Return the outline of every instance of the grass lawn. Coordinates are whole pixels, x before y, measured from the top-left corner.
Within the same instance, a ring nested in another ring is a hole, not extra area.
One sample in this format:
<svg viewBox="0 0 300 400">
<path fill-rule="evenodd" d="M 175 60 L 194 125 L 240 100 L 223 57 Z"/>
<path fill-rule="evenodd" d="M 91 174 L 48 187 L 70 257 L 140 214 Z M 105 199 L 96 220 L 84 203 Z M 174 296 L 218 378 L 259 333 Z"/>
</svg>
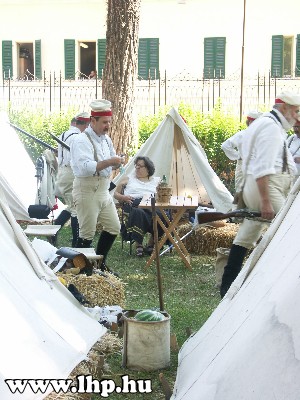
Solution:
<svg viewBox="0 0 300 400">
<path fill-rule="evenodd" d="M 167 253 L 160 258 L 160 263 L 162 280 L 164 308 L 171 316 L 171 333 L 175 334 L 180 348 L 188 337 L 190 332 L 197 332 L 219 303 L 220 299 L 219 293 L 215 286 L 214 265 L 215 261 L 214 257 L 192 255 L 192 271 L 188 270 L 174 251 L 172 254 Z M 148 257 L 139 258 L 129 255 L 129 245 L 124 243 L 124 249 L 121 248 L 121 239 L 118 237 L 109 255 L 107 264 L 114 270 L 118 272 L 126 287 L 126 309 L 159 308 L 159 296 L 156 271 L 155 261 L 150 268 L 144 269 Z M 178 351 L 171 351 L 171 364 L 169 368 L 152 372 L 140 372 L 122 368 L 122 354 L 118 353 L 108 357 L 105 362 L 110 366 L 105 375 L 105 379 L 114 379 L 117 384 L 122 375 L 129 375 L 129 379 L 152 379 L 152 394 L 110 394 L 109 399 L 146 399 L 156 400 L 165 398 L 162 389 L 159 379 L 159 373 L 162 372 L 170 385 L 172 390 L 176 376 Z M 70 246 L 71 231 L 69 227 L 63 227 L 59 234 L 57 247 Z M 93 244 L 97 243 L 98 237 L 96 237 Z M 93 399 L 101 397 L 94 395 Z"/>
</svg>

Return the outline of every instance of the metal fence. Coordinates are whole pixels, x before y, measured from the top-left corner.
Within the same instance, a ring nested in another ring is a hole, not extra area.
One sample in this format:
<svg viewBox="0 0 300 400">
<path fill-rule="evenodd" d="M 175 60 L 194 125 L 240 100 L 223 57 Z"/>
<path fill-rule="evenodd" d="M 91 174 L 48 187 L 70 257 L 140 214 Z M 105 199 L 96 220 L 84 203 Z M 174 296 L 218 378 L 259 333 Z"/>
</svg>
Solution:
<svg viewBox="0 0 300 400">
<path fill-rule="evenodd" d="M 210 113 L 218 103 L 225 112 L 242 115 L 252 109 L 270 108 L 273 104 L 276 93 L 286 90 L 300 93 L 300 78 L 271 78 L 270 74 L 244 78 L 243 85 L 243 95 L 241 100 L 241 81 L 239 73 L 225 79 L 201 79 L 184 73 L 174 77 L 168 77 L 166 72 L 159 79 L 151 80 L 137 80 L 135 89 L 136 103 L 136 112 L 140 115 L 155 114 L 161 106 L 177 106 L 181 103 L 191 105 L 194 109 L 204 113 Z M 102 83 L 101 79 L 90 80 L 86 79 L 66 80 L 54 74 L 44 75 L 44 79 L 40 80 L 23 80 L 3 79 L 1 89 L 1 103 L 5 109 L 9 104 L 14 110 L 20 110 L 26 108 L 36 108 L 43 109 L 46 114 L 65 110 L 71 107 L 80 110 L 87 109 L 91 100 L 102 97 Z"/>
</svg>

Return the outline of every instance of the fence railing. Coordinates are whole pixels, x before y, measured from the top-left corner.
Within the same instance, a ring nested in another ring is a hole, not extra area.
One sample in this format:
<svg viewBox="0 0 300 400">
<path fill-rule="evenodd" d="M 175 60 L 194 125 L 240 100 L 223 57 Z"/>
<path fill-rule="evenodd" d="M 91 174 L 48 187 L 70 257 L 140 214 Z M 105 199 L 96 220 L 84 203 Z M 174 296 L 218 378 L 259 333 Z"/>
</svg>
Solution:
<svg viewBox="0 0 300 400">
<path fill-rule="evenodd" d="M 140 115 L 156 114 L 160 106 L 173 106 L 177 107 L 180 103 L 189 104 L 195 109 L 204 113 L 210 113 L 217 103 L 221 104 L 223 111 L 242 115 L 250 110 L 264 107 L 268 110 L 273 104 L 276 94 L 284 90 L 288 90 L 298 93 L 300 89 L 300 78 L 271 78 L 270 74 L 244 78 L 243 87 L 243 98 L 241 102 L 241 83 L 239 74 L 225 79 L 203 79 L 192 77 L 187 73 L 171 78 L 166 73 L 158 79 L 152 80 L 137 80 L 135 89 L 136 105 L 136 112 Z M 89 104 L 93 99 L 102 97 L 102 79 L 86 79 L 66 80 L 60 75 L 50 74 L 46 76 L 44 72 L 44 78 L 40 80 L 23 80 L 3 79 L 0 96 L 3 107 L 10 105 L 14 110 L 22 109 L 27 107 L 43 109 L 46 114 L 56 111 L 62 111 L 71 107 L 81 110 L 89 110 Z"/>
</svg>

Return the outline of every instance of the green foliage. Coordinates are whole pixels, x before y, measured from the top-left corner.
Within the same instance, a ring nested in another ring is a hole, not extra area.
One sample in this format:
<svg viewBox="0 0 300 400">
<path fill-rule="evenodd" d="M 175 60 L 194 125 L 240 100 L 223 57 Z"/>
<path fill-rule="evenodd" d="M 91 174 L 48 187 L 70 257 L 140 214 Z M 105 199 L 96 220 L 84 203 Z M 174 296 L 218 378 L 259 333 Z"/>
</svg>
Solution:
<svg viewBox="0 0 300 400">
<path fill-rule="evenodd" d="M 164 107 L 159 109 L 159 110 L 156 114 L 149 116 L 144 116 L 139 118 L 138 125 L 139 136 L 138 141 L 138 148 L 142 147 L 141 146 L 149 137 L 155 130 L 157 127 L 165 117 L 168 111 L 169 111 L 169 107 Z"/>
<path fill-rule="evenodd" d="M 180 114 L 184 119 L 204 149 L 208 158 L 209 163 L 230 191 L 233 191 L 235 163 L 229 160 L 221 149 L 221 143 L 238 131 L 244 128 L 244 124 L 240 124 L 238 117 L 223 112 L 219 103 L 210 114 L 205 114 L 193 109 L 190 105 L 180 104 L 178 108 Z M 57 144 L 55 140 L 51 138 L 47 131 L 51 132 L 58 136 L 69 128 L 70 121 L 77 111 L 70 108 L 66 112 L 60 113 L 51 113 L 47 117 L 41 109 L 29 110 L 31 109 L 24 109 L 20 111 L 9 110 L 10 121 L 32 135 L 56 148 Z M 146 141 L 165 117 L 170 109 L 169 105 L 160 108 L 155 115 L 145 116 L 139 118 L 138 149 Z M 33 161 L 45 151 L 43 147 L 21 133 L 19 133 L 20 138 L 25 145 Z"/>
<path fill-rule="evenodd" d="M 76 113 L 74 109 L 70 109 L 64 113 L 53 113 L 45 117 L 43 110 L 39 109 L 32 110 L 28 109 L 24 109 L 20 111 L 10 110 L 9 113 L 10 122 L 19 127 L 31 135 L 32 135 L 57 149 L 57 142 L 53 139 L 51 137 L 48 132 L 50 132 L 58 136 L 69 128 L 71 120 Z M 24 134 L 17 132 L 21 140 L 24 144 L 30 156 L 34 162 L 43 152 L 45 148 Z"/>
</svg>

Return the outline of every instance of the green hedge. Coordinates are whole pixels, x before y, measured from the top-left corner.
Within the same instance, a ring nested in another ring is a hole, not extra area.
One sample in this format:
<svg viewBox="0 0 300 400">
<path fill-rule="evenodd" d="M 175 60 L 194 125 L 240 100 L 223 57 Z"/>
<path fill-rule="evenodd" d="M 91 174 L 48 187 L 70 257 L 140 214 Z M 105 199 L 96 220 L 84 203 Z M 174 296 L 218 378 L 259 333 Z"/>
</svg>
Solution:
<svg viewBox="0 0 300 400">
<path fill-rule="evenodd" d="M 187 124 L 206 152 L 209 161 L 212 167 L 231 192 L 233 192 L 235 163 L 229 160 L 221 149 L 222 142 L 241 129 L 245 129 L 245 124 L 240 124 L 238 117 L 233 115 L 225 114 L 219 104 L 210 114 L 204 114 L 186 105 L 182 104 L 178 107 L 178 111 L 185 120 Z M 24 130 L 49 144 L 57 147 L 56 141 L 51 138 L 47 131 L 51 132 L 58 136 L 69 128 L 70 122 L 76 111 L 71 109 L 64 113 L 53 113 L 46 117 L 42 110 L 31 110 L 25 109 L 21 111 L 10 110 L 10 121 Z M 138 148 L 142 145 L 165 117 L 170 108 L 166 106 L 159 109 L 159 111 L 154 115 L 139 118 L 138 129 Z M 19 133 L 19 137 L 25 145 L 33 161 L 44 151 L 43 147 L 21 133 Z"/>
</svg>

